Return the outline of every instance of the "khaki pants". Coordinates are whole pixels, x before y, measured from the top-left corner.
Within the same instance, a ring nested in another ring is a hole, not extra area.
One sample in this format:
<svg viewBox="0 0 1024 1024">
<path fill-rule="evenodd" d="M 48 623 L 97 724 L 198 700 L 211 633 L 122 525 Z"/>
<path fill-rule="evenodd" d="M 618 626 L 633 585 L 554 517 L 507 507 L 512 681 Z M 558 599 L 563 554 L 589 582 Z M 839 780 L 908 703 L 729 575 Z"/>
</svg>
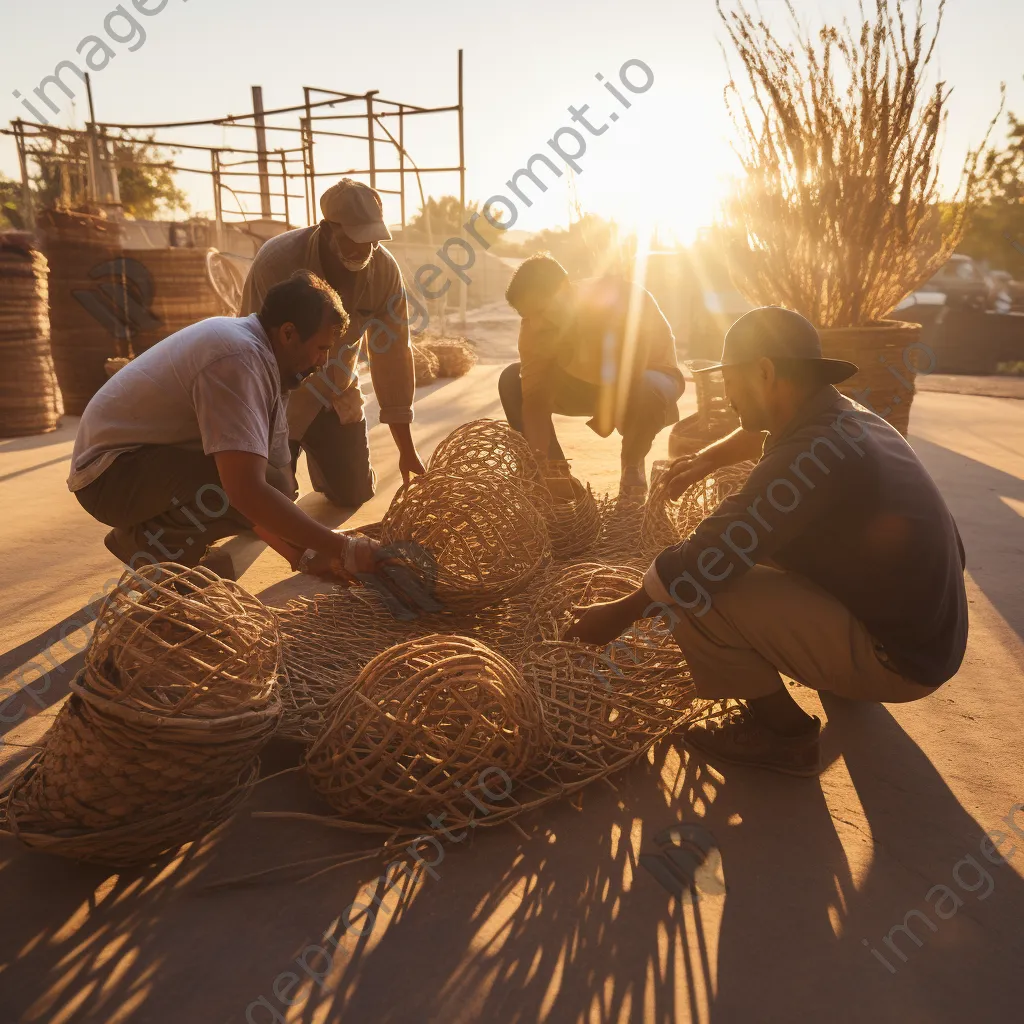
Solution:
<svg viewBox="0 0 1024 1024">
<path fill-rule="evenodd" d="M 715 596 L 708 611 L 700 618 L 684 612 L 672 631 L 688 663 L 699 695 L 705 698 L 757 698 L 775 693 L 783 687 L 781 673 L 813 689 L 829 691 L 847 698 L 884 702 L 909 702 L 926 696 L 936 689 L 909 680 L 888 664 L 888 658 L 863 624 L 852 615 L 842 603 L 800 575 L 758 565 Z"/>
</svg>

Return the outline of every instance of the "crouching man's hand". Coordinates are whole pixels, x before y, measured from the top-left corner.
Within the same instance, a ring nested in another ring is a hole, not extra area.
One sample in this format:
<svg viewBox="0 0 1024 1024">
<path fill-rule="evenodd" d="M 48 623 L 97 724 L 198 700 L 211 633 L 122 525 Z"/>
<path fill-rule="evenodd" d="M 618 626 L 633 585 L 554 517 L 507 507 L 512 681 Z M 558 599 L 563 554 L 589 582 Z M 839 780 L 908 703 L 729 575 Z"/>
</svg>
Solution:
<svg viewBox="0 0 1024 1024">
<path fill-rule="evenodd" d="M 568 641 L 577 640 L 583 643 L 598 646 L 604 646 L 612 642 L 642 616 L 651 602 L 642 586 L 633 594 L 617 601 L 594 605 L 579 610 L 580 614 L 567 631 L 563 639 Z"/>
</svg>

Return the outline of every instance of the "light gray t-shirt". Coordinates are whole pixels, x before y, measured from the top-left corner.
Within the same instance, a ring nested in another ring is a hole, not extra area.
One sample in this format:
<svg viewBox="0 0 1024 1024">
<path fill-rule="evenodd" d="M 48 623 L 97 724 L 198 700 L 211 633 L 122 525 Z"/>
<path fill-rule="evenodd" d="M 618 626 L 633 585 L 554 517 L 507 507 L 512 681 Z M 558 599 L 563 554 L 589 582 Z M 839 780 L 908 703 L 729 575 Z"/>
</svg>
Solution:
<svg viewBox="0 0 1024 1024">
<path fill-rule="evenodd" d="M 243 318 L 217 317 L 204 320 L 175 333 L 144 352 L 110 378 L 88 403 L 79 425 L 68 483 L 69 490 L 78 491 L 97 479 L 119 454 L 147 445 L 170 445 L 199 449 L 209 455 L 224 451 L 245 451 L 266 457 L 271 465 L 282 467 L 290 462 L 286 413 L 277 360 L 256 314 Z"/>
</svg>

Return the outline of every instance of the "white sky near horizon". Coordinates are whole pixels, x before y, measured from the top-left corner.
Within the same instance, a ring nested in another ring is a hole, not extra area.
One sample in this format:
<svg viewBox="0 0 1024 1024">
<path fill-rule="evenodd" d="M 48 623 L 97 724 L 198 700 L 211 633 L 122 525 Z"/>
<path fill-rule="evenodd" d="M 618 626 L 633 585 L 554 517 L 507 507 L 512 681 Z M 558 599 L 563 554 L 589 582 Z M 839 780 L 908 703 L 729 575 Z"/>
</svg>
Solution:
<svg viewBox="0 0 1024 1024">
<path fill-rule="evenodd" d="M 294 0 L 286 6 L 265 0 L 169 0 L 162 12 L 140 20 L 148 38 L 135 52 L 111 41 L 116 57 L 92 78 L 99 121 L 138 123 L 208 118 L 250 110 L 249 85 L 262 84 L 267 108 L 301 102 L 303 84 L 359 93 L 378 88 L 382 97 L 430 106 L 456 102 L 456 49 L 465 48 L 467 198 L 479 200 L 506 190 L 505 181 L 563 125 L 570 125 L 568 105 L 591 104 L 590 118 L 599 125 L 613 109 L 622 115 L 602 136 L 590 138 L 575 182 L 582 208 L 633 225 L 657 221 L 666 235 L 690 241 L 697 227 L 710 222 L 736 160 L 729 147 L 733 132 L 721 95 L 729 75 L 721 47 L 726 37 L 712 0 L 634 0 L 629 5 L 597 0 L 582 8 L 523 0 L 513 5 L 486 8 L 463 0 L 418 5 L 407 0 L 358 7 L 319 0 Z M 997 0 L 948 0 L 935 67 L 953 89 L 942 166 L 947 189 L 955 185 L 965 150 L 979 142 L 999 102 L 999 82 L 1007 83 L 1007 108 L 1024 117 L 1024 5 Z M 65 58 L 83 64 L 75 49 L 87 34 L 103 35 L 104 17 L 117 6 L 110 0 L 52 0 L 44 6 L 0 0 L 0 124 L 27 114 L 11 91 L 27 95 Z M 419 165 L 457 163 L 455 115 L 436 115 L 408 128 L 407 147 Z M 516 228 L 534 230 L 567 222 L 570 195 L 564 175 L 527 210 L 522 203 Z M 654 85 L 623 110 L 593 77 L 599 72 L 615 83 L 622 62 L 636 57 L 653 71 Z M 799 16 L 810 28 L 845 15 L 857 19 L 856 0 L 796 0 Z M 255 146 L 251 129 L 166 132 L 181 141 Z M 317 144 L 318 171 L 365 165 L 365 152 Z M 88 117 L 83 85 L 70 75 L 77 102 L 65 101 L 56 123 L 80 127 Z M 195 212 L 213 210 L 208 179 L 181 175 Z M 19 171 L 13 139 L 0 136 L 0 170 L 15 178 Z M 424 177 L 428 195 L 456 192 L 455 174 Z M 781 0 L 762 0 L 762 10 L 773 25 L 786 23 Z M 181 154 L 179 164 L 207 167 L 205 154 Z M 397 198 L 388 200 L 388 221 L 398 220 Z M 410 177 L 410 213 L 420 206 Z M 394 165 L 382 145 L 378 161 Z M 937 0 L 925 0 L 925 10 L 933 15 Z M 1005 118 L 993 138 L 1004 139 Z"/>
</svg>

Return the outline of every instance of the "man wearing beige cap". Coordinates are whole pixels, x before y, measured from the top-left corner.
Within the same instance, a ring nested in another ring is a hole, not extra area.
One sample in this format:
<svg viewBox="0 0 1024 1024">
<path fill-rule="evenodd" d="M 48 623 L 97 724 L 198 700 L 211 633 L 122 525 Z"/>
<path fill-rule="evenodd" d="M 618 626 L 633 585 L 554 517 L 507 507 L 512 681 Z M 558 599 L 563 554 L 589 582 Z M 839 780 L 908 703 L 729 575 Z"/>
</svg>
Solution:
<svg viewBox="0 0 1024 1024">
<path fill-rule="evenodd" d="M 313 486 L 339 506 L 358 506 L 373 496 L 376 480 L 370 461 L 363 401 L 356 365 L 364 336 L 373 388 L 378 400 L 380 422 L 388 424 L 397 447 L 403 481 L 425 471 L 411 435 L 415 378 L 410 344 L 408 306 L 400 268 L 391 253 L 379 243 L 392 237 L 384 222 L 380 195 L 367 185 L 345 177 L 325 192 L 320 201 L 323 220 L 317 226 L 289 231 L 266 242 L 256 256 L 244 286 L 240 316 L 260 310 L 265 292 L 300 269 L 307 269 L 328 282 L 338 292 L 351 324 L 330 354 L 328 364 L 291 394 L 288 403 L 289 438 L 294 469 L 300 450 L 305 450 Z"/>
</svg>

